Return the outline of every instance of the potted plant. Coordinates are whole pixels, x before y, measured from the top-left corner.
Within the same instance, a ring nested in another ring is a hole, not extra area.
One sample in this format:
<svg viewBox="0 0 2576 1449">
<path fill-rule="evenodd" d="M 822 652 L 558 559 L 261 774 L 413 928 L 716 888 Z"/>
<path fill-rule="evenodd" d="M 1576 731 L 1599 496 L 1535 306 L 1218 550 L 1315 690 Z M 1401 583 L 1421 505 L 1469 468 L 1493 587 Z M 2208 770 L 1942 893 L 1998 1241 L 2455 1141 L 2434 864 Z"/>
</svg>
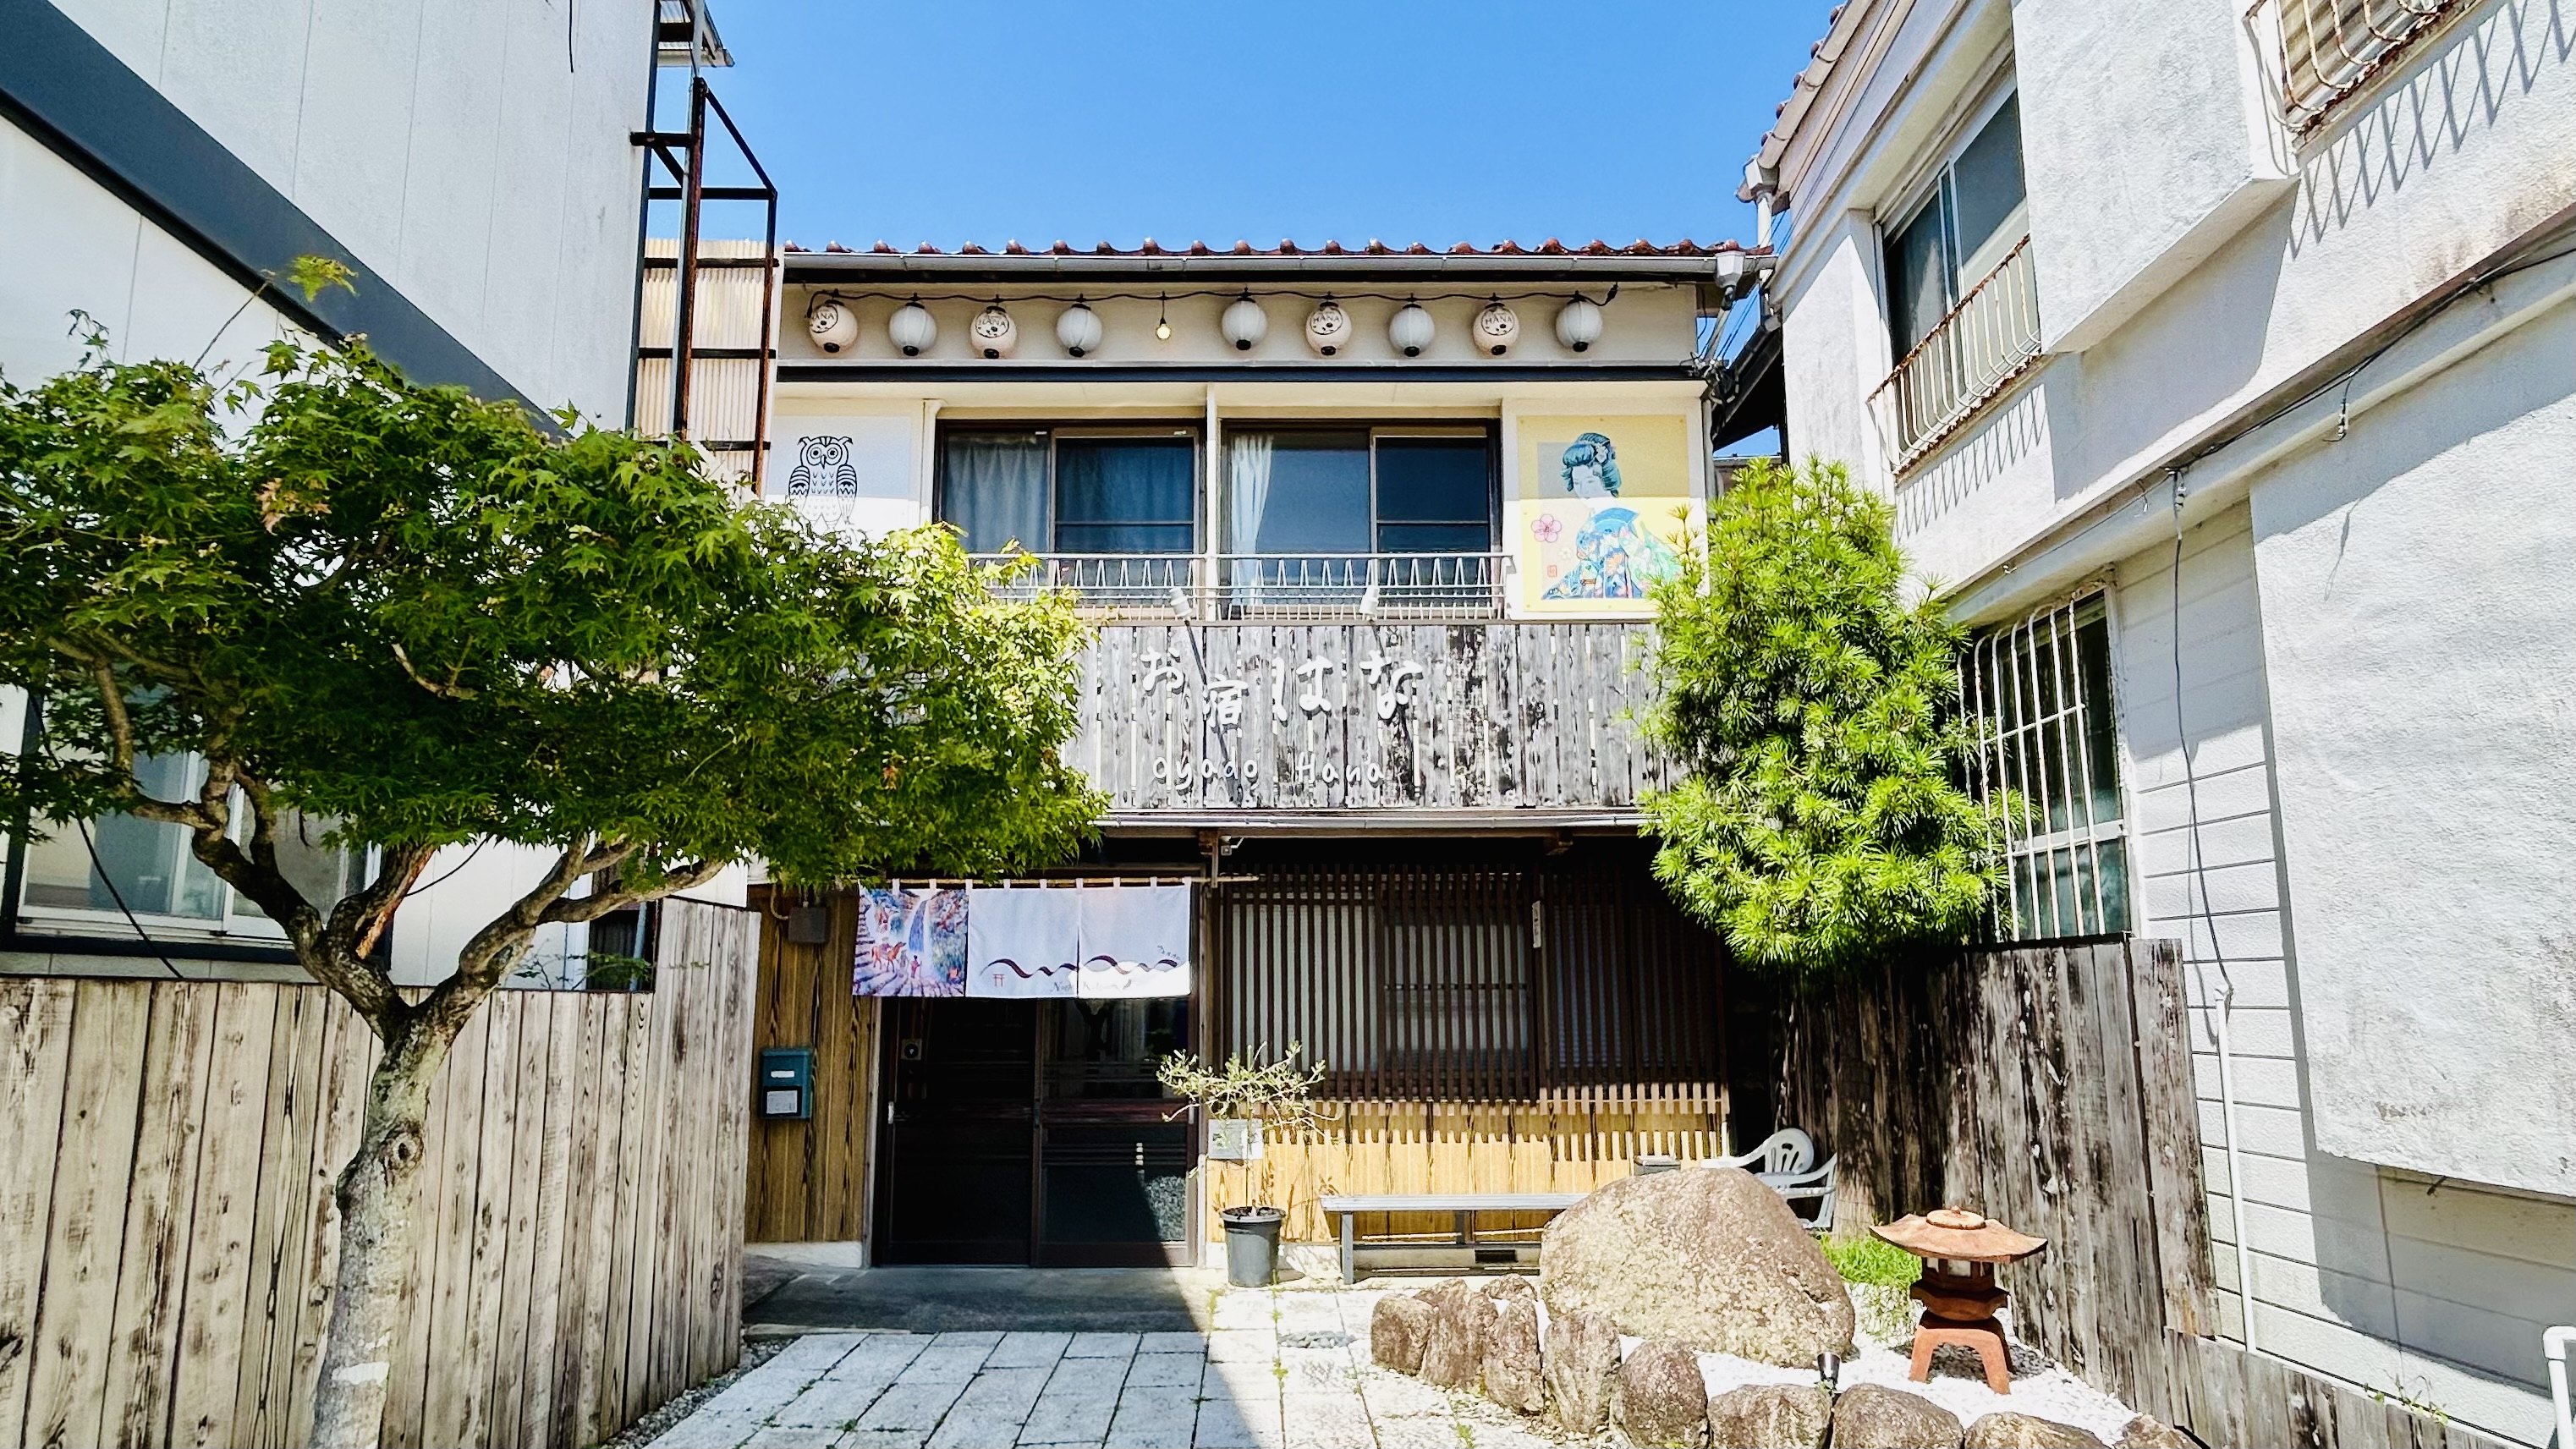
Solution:
<svg viewBox="0 0 2576 1449">
<path fill-rule="evenodd" d="M 1198 1108 L 1208 1120 L 1211 1159 L 1244 1161 L 1259 1159 L 1264 1132 L 1271 1123 L 1303 1124 L 1314 1119 L 1313 1091 L 1324 1080 L 1325 1063 L 1302 1069 L 1295 1065 L 1303 1044 L 1292 1042 L 1281 1057 L 1261 1061 L 1265 1048 L 1256 1049 L 1251 1060 L 1236 1052 L 1220 1067 L 1211 1066 L 1191 1052 L 1169 1053 L 1158 1066 L 1158 1081 L 1169 1092 Z M 1284 1210 L 1273 1205 L 1237 1204 L 1219 1209 L 1226 1236 L 1229 1281 L 1240 1287 L 1266 1286 L 1274 1275 Z"/>
</svg>

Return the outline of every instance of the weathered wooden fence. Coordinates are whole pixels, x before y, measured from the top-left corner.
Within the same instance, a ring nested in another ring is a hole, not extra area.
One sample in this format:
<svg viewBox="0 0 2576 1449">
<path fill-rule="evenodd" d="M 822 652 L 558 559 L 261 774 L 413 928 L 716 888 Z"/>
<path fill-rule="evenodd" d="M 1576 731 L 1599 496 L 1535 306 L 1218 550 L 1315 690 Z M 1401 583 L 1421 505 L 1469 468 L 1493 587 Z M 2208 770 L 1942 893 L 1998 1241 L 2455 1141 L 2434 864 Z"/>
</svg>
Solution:
<svg viewBox="0 0 2576 1449">
<path fill-rule="evenodd" d="M 1847 1231 L 1946 1203 L 1972 1207 L 2051 1242 L 2045 1254 L 2003 1270 L 2017 1336 L 2139 1409 L 2191 1429 L 2210 1445 L 2297 1446 L 2301 1449 L 2504 1449 L 2500 1442 L 2218 1339 L 2178 943 L 2112 940 L 2056 943 L 1903 962 L 1775 1002 L 1779 1120 L 1809 1126 L 1840 1159 L 1839 1224 Z"/>
<path fill-rule="evenodd" d="M 376 1041 L 335 996 L 307 985 L 0 978 L 0 1445 L 283 1445 L 304 1443 L 334 1268 L 333 1178 L 353 1148 Z M 749 913 L 691 902 L 665 906 L 656 988 L 645 995 L 499 991 L 455 1045 L 434 1094 L 407 1337 L 393 1364 L 385 1443 L 402 1446 L 592 1444 L 736 1359 L 755 924 Z"/>
</svg>

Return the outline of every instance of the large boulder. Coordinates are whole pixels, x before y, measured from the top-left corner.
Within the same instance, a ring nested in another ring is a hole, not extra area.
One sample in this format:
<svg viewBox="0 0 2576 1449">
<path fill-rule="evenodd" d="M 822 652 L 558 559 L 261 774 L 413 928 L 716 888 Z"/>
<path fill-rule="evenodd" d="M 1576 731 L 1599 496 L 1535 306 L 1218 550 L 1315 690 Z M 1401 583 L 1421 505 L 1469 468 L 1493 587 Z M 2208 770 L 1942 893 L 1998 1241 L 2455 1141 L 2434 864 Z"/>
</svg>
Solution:
<svg viewBox="0 0 2576 1449">
<path fill-rule="evenodd" d="M 1711 1398 L 1707 1408 L 1712 1449 L 1822 1449 L 1833 1409 L 1832 1394 L 1821 1384 L 1807 1385 L 1756 1385 L 1737 1388 Z"/>
<path fill-rule="evenodd" d="M 2150 1416 L 2141 1414 L 2133 1417 L 2124 1425 L 2113 1449 L 2196 1449 L 2195 1441 L 2178 1430 Z"/>
<path fill-rule="evenodd" d="M 1658 1446 L 1682 1445 L 1694 1449 L 1706 1443 L 1707 1386 L 1693 1349 L 1672 1340 L 1648 1340 L 1631 1352 L 1617 1369 L 1614 1403 L 1617 1422 L 1631 1444 Z"/>
<path fill-rule="evenodd" d="M 1372 1358 L 1376 1363 L 1410 1374 L 1419 1373 L 1436 1314 L 1434 1306 L 1416 1294 L 1391 1294 L 1380 1299 L 1372 1309 L 1370 1328 Z"/>
<path fill-rule="evenodd" d="M 1543 1361 L 1550 1417 L 1569 1434 L 1587 1438 L 1606 1422 L 1610 1393 L 1610 1379 L 1620 1360 L 1620 1343 L 1617 1328 L 1604 1316 L 1577 1310 L 1552 1314 L 1545 1337 Z"/>
<path fill-rule="evenodd" d="M 1986 1414 L 1969 1425 L 1964 1433 L 1964 1449 L 2106 1449 L 2099 1437 L 2082 1428 L 2015 1412 L 2006 1411 Z"/>
<path fill-rule="evenodd" d="M 1425 1381 L 1444 1388 L 1473 1389 L 1478 1384 L 1495 1307 L 1494 1300 L 1463 1280 L 1450 1280 L 1422 1295 L 1435 1311 L 1419 1374 Z"/>
<path fill-rule="evenodd" d="M 1527 1414 L 1537 1414 L 1546 1404 L 1546 1388 L 1542 1358 L 1540 1324 L 1534 1295 L 1524 1283 L 1519 1294 L 1498 1294 L 1499 1305 L 1489 1325 L 1483 1364 L 1484 1393 L 1493 1401 Z"/>
<path fill-rule="evenodd" d="M 1836 1401 L 1832 1422 L 1832 1441 L 1836 1449 L 1961 1449 L 1963 1438 L 1960 1420 L 1927 1398 L 1877 1385 L 1862 1385 L 1842 1393 Z"/>
<path fill-rule="evenodd" d="M 1809 1366 L 1820 1351 L 1851 1352 L 1855 1314 L 1842 1280 L 1779 1195 L 1740 1168 L 1691 1168 L 1620 1178 L 1554 1219 L 1543 1235 L 1540 1292 L 1551 1313 L 1593 1312 L 1605 1315 L 1624 1333 L 1795 1367 Z"/>
</svg>

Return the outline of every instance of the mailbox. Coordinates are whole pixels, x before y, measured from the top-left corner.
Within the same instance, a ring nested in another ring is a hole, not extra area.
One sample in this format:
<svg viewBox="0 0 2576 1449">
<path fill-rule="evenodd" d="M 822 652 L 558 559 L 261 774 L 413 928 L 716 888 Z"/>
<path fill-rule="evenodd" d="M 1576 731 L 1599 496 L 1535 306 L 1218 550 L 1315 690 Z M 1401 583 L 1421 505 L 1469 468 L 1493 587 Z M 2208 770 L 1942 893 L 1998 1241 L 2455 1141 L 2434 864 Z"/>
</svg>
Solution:
<svg viewBox="0 0 2576 1449">
<path fill-rule="evenodd" d="M 756 1087 L 756 1102 L 759 1117 L 770 1120 L 809 1120 L 812 1115 L 812 1049 L 802 1047 L 762 1048 L 757 1056 L 759 1077 Z"/>
</svg>

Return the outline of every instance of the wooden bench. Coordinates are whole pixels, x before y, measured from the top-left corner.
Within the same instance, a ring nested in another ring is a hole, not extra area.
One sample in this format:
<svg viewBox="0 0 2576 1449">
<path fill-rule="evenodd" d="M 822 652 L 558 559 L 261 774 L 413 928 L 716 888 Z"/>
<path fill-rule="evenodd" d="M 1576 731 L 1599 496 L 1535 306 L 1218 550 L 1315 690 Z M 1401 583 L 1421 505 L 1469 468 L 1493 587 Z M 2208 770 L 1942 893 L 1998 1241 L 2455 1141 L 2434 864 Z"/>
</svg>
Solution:
<svg viewBox="0 0 2576 1449">
<path fill-rule="evenodd" d="M 1367 1244 L 1356 1241 L 1355 1216 L 1366 1212 L 1455 1214 L 1457 1247 L 1474 1248 L 1473 1220 L 1477 1214 L 1491 1212 L 1530 1212 L 1559 1213 L 1582 1201 L 1587 1193 L 1472 1193 L 1468 1194 L 1400 1194 L 1324 1196 L 1319 1204 L 1324 1213 L 1340 1217 L 1339 1252 L 1343 1282 L 1356 1283 L 1358 1253 L 1403 1251 L 1420 1246 L 1416 1244 Z"/>
</svg>

